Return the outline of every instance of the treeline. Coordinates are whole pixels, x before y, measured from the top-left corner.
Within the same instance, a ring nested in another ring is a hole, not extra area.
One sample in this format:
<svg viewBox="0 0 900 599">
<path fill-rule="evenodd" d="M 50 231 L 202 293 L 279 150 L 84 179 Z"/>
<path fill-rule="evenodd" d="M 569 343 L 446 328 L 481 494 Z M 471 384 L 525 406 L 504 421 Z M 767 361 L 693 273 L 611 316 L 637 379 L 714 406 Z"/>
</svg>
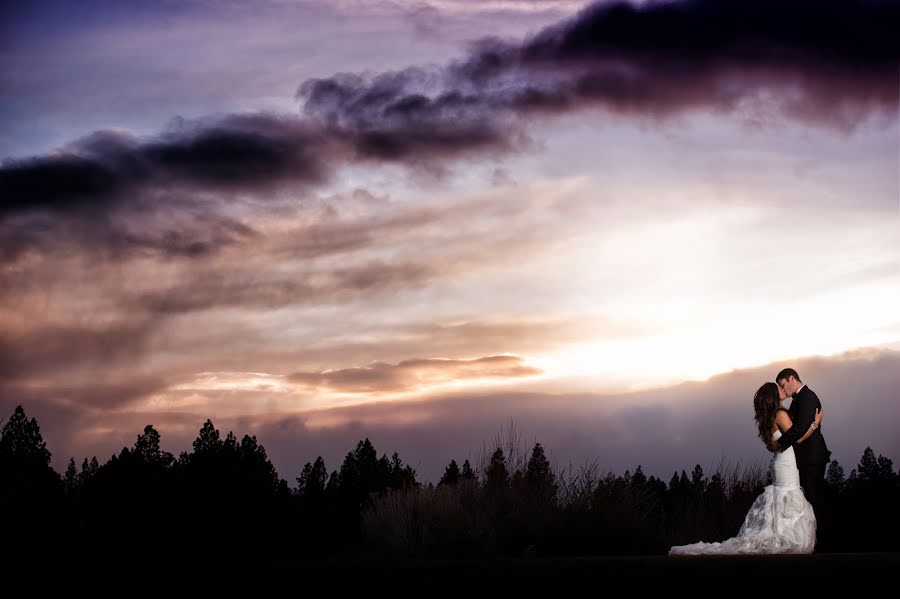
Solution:
<svg viewBox="0 0 900 599">
<path fill-rule="evenodd" d="M 293 484 L 280 477 L 255 436 L 221 435 L 209 419 L 200 430 L 191 450 L 176 457 L 160 448 L 160 436 L 153 426 L 147 425 L 133 443 L 101 465 L 95 457 L 79 465 L 71 458 L 63 476 L 54 470 L 37 422 L 18 407 L 0 431 L 0 505 L 5 539 L 22 554 L 64 559 L 111 556 L 121 560 L 179 559 L 254 562 L 291 557 L 387 556 L 434 557 L 534 556 L 601 554 L 664 554 L 670 546 L 701 540 L 720 540 L 736 535 L 752 502 L 770 481 L 765 469 L 722 466 L 709 477 L 698 464 L 691 472 L 675 472 L 669 481 L 645 476 L 640 466 L 621 475 L 602 472 L 596 464 L 554 470 L 539 442 L 526 452 L 515 433 L 485 449 L 476 464 L 451 460 L 438 484 L 419 482 L 415 471 L 397 456 L 378 455 L 368 438 L 347 453 L 340 467 L 329 472 L 321 456 L 299 470 Z M 835 509 L 832 551 L 896 551 L 900 545 L 900 518 L 894 509 L 900 502 L 900 477 L 889 460 L 868 448 L 847 477 L 838 461 L 829 464 L 827 479 Z"/>
</svg>

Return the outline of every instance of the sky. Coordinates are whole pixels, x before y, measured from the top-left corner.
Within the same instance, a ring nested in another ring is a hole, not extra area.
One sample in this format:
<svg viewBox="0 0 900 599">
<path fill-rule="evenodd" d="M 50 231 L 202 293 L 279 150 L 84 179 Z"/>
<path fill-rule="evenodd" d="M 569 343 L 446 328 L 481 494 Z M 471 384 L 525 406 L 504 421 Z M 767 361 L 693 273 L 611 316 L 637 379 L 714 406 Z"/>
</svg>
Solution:
<svg viewBox="0 0 900 599">
<path fill-rule="evenodd" d="M 823 401 L 825 440 L 848 474 L 866 447 L 900 461 L 900 183 L 898 3 L 862 0 L 601 2 L 558 0 L 259 0 L 33 1 L 4 2 L 0 18 L 0 422 L 20 403 L 39 423 L 57 469 L 95 454 L 102 463 L 153 423 L 169 452 L 186 451 L 207 417 L 224 433 L 257 435 L 282 477 L 293 483 L 304 463 L 322 455 L 333 470 L 361 438 L 369 437 L 380 454 L 396 452 L 426 480 L 436 481 L 450 459 L 476 461 L 499 435 L 543 444 L 558 466 L 594 462 L 618 473 L 641 464 L 645 473 L 663 476 L 695 464 L 762 463 L 771 456 L 755 436 L 751 396 L 783 367 L 794 367 Z"/>
</svg>

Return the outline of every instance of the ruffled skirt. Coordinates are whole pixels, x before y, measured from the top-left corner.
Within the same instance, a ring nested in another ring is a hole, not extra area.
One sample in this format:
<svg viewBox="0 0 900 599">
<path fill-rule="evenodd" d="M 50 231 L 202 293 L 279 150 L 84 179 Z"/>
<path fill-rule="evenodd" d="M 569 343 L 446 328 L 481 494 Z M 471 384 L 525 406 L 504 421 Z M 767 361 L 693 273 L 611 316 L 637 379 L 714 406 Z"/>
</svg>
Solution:
<svg viewBox="0 0 900 599">
<path fill-rule="evenodd" d="M 813 552 L 816 539 L 816 519 L 811 505 L 805 497 L 800 487 L 780 487 L 769 484 L 753 503 L 737 536 L 721 542 L 699 542 L 687 545 L 673 546 L 668 555 L 793 554 L 808 554 Z"/>
</svg>

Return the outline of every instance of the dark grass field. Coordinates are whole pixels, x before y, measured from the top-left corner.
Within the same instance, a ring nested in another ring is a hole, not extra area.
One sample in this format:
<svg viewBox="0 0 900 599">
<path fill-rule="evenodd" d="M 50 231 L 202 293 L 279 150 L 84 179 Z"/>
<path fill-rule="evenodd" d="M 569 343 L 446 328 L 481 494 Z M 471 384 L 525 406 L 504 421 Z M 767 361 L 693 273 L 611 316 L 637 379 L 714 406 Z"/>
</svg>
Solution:
<svg viewBox="0 0 900 599">
<path fill-rule="evenodd" d="M 795 591 L 833 590 L 841 584 L 868 585 L 895 582 L 900 571 L 900 553 L 827 553 L 802 556 L 720 556 L 698 557 L 636 556 L 592 556 L 569 558 L 495 559 L 473 560 L 421 560 L 353 559 L 336 561 L 294 560 L 258 565 L 245 570 L 233 569 L 222 578 L 242 587 L 278 589 L 296 587 L 300 581 L 316 581 L 340 588 L 427 588 L 457 592 L 489 588 L 501 591 L 532 591 L 540 589 L 631 587 L 638 589 L 664 589 L 671 585 L 684 590 L 686 585 L 722 585 L 746 592 L 762 592 L 756 585 L 764 580 L 770 591 L 791 588 Z"/>
<path fill-rule="evenodd" d="M 196 559 L 174 559 L 165 552 L 135 550 L 99 559 L 76 556 L 58 561 L 32 560 L 14 565 L 6 561 L 6 581 L 33 581 L 35 590 L 73 589 L 73 583 L 86 590 L 122 593 L 128 590 L 180 595 L 195 591 L 237 593 L 271 597 L 277 592 L 302 593 L 319 588 L 331 593 L 362 590 L 390 596 L 406 592 L 432 592 L 473 593 L 486 590 L 523 592 L 628 589 L 679 594 L 683 591 L 712 592 L 723 589 L 749 594 L 784 592 L 836 591 L 843 588 L 878 589 L 887 595 L 900 573 L 900 553 L 825 553 L 796 556 L 709 556 L 705 557 L 631 556 L 593 556 L 554 558 L 428 559 L 377 559 L 369 558 L 260 560 L 257 547 L 235 547 L 232 559 L 204 559 L 204 546 L 189 550 Z M 239 555 L 257 555 L 255 562 L 240 560 Z"/>
</svg>

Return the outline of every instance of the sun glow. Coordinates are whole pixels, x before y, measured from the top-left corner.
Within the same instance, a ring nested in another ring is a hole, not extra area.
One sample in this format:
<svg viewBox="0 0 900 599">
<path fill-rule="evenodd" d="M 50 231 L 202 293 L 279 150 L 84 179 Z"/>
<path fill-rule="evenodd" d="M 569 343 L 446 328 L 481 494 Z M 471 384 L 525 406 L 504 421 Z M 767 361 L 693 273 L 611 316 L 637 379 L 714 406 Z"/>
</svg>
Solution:
<svg viewBox="0 0 900 599">
<path fill-rule="evenodd" d="M 810 355 L 829 356 L 860 347 L 886 346 L 897 342 L 897 321 L 894 307 L 900 304 L 900 284 L 883 284 L 851 289 L 839 289 L 830 294 L 771 307 L 761 306 L 744 312 L 698 320 L 652 336 L 573 344 L 551 354 L 535 357 L 535 364 L 544 369 L 547 376 L 595 376 L 612 389 L 635 390 L 688 380 L 704 380 L 719 373 Z M 895 325 L 884 326 L 893 320 Z"/>
</svg>

